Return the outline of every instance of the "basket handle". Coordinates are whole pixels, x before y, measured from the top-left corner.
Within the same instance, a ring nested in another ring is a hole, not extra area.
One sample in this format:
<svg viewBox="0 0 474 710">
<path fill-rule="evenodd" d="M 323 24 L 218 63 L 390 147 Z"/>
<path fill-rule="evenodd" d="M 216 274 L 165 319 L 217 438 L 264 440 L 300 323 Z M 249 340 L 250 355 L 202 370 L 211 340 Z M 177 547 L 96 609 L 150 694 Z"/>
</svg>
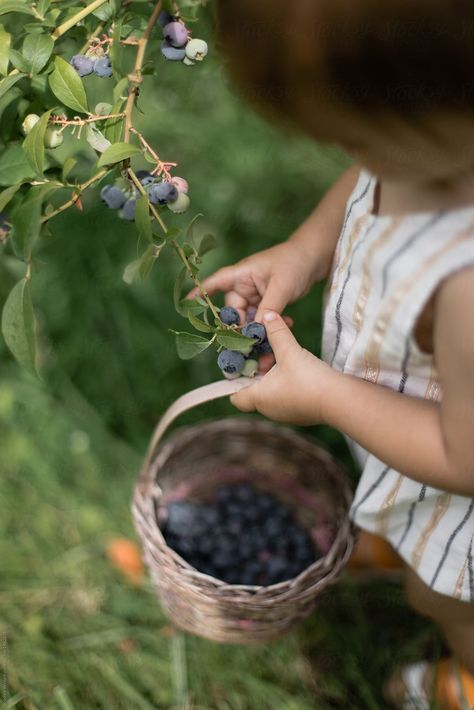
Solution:
<svg viewBox="0 0 474 710">
<path fill-rule="evenodd" d="M 234 394 L 243 389 L 262 379 L 261 374 L 251 378 L 247 377 L 240 377 L 234 380 L 223 379 L 197 388 L 181 396 L 168 408 L 160 419 L 154 431 L 151 442 L 149 446 L 141 478 L 144 478 L 144 473 L 148 468 L 155 451 L 160 441 L 168 428 L 175 419 L 183 413 L 199 405 Z"/>
</svg>

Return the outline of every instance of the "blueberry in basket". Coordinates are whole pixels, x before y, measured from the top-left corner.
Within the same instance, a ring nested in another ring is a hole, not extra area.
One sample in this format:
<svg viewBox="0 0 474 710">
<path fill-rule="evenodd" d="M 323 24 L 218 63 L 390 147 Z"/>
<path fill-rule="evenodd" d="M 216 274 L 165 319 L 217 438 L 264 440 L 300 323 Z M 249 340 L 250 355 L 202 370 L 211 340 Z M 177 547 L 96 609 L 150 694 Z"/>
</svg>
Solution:
<svg viewBox="0 0 474 710">
<path fill-rule="evenodd" d="M 199 503 L 184 501 L 173 501 L 168 503 L 159 519 L 164 521 L 160 526 L 167 544 L 198 571 L 217 578 L 227 583 L 254 586 L 268 586 L 292 579 L 322 556 L 322 552 L 313 541 L 308 531 L 301 526 L 287 506 L 270 493 L 262 492 L 247 483 L 220 486 L 215 492 L 213 502 Z"/>
</svg>

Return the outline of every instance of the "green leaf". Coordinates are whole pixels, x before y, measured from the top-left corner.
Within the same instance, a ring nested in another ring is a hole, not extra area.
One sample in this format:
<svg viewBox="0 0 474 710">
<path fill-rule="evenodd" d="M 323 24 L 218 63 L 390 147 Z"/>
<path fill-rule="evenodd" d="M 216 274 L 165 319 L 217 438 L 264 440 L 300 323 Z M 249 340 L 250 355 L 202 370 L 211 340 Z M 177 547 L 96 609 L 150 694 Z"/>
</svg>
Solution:
<svg viewBox="0 0 474 710">
<path fill-rule="evenodd" d="M 127 90 L 129 82 L 127 77 L 123 77 L 115 86 L 113 92 L 113 99 L 116 104 L 119 100 L 123 101 L 122 97 L 128 93 Z"/>
<path fill-rule="evenodd" d="M 185 317 L 188 317 L 190 313 L 198 315 L 204 312 L 209 307 L 205 302 L 198 298 L 194 299 L 190 299 L 184 298 L 179 301 L 179 313 Z"/>
<path fill-rule="evenodd" d="M 187 317 L 188 317 L 189 322 L 193 325 L 195 329 L 201 332 L 209 333 L 213 333 L 213 328 L 198 318 L 191 312 L 189 312 Z"/>
<path fill-rule="evenodd" d="M 14 49 L 10 49 L 10 53 L 9 57 L 10 61 L 16 69 L 23 73 L 27 75 L 30 73 L 30 66 L 26 60 L 23 56 L 22 53 Z"/>
<path fill-rule="evenodd" d="M 193 245 L 189 243 L 183 243 L 182 248 L 184 253 L 187 258 L 191 257 L 195 257 L 197 256 L 197 252 Z"/>
<path fill-rule="evenodd" d="M 32 250 L 39 236 L 41 228 L 41 213 L 44 200 L 53 192 L 59 189 L 59 185 L 49 183 L 32 187 L 23 201 L 17 205 L 11 216 L 11 220 L 13 225 L 12 237 L 12 241 L 15 253 L 18 257 L 28 261 L 31 256 Z"/>
<path fill-rule="evenodd" d="M 110 57 L 112 62 L 112 66 L 114 71 L 117 75 L 121 75 L 125 72 L 122 71 L 122 47 L 120 43 L 121 37 L 123 18 L 121 18 L 116 20 L 114 24 L 113 39 L 110 50 Z"/>
<path fill-rule="evenodd" d="M 2 311 L 2 334 L 9 349 L 21 366 L 36 373 L 36 354 L 35 321 L 28 279 L 23 279 L 15 285 L 8 297 Z"/>
<path fill-rule="evenodd" d="M 249 338 L 242 335 L 239 332 L 230 330 L 218 329 L 216 332 L 216 339 L 218 343 L 227 349 L 239 351 L 245 354 L 249 352 L 255 344 L 255 340 L 253 338 Z"/>
<path fill-rule="evenodd" d="M 16 193 L 20 188 L 23 182 L 19 182 L 19 183 L 9 187 L 0 193 L 0 212 L 3 211 L 6 206 L 11 200 Z"/>
<path fill-rule="evenodd" d="M 0 81 L 0 98 L 5 94 L 19 81 L 25 76 L 21 73 L 16 74 L 11 74 Z"/>
<path fill-rule="evenodd" d="M 62 179 L 65 183 L 70 173 L 76 165 L 77 163 L 77 159 L 71 156 L 70 155 L 65 161 L 63 165 L 62 172 Z"/>
<path fill-rule="evenodd" d="M 84 113 L 88 113 L 88 105 L 85 90 L 81 79 L 71 65 L 59 56 L 56 55 L 54 71 L 50 74 L 49 79 L 50 88 L 58 99 L 66 106 L 76 111 Z"/>
<path fill-rule="evenodd" d="M 212 341 L 197 335 L 184 332 L 171 331 L 175 334 L 178 355 L 181 359 L 186 360 L 191 359 L 198 355 L 205 350 L 211 345 Z"/>
<path fill-rule="evenodd" d="M 36 14 L 33 11 L 26 3 L 21 0 L 0 0 L 0 15 L 11 13 L 20 13 L 32 15 Z"/>
<path fill-rule="evenodd" d="M 43 18 L 46 13 L 51 3 L 51 0 L 40 0 L 37 4 L 37 11 Z"/>
<path fill-rule="evenodd" d="M 202 213 L 197 213 L 193 218 L 189 224 L 186 230 L 185 238 L 190 240 L 193 241 L 194 235 L 194 226 L 197 221 L 204 216 Z"/>
<path fill-rule="evenodd" d="M 42 115 L 40 119 L 33 127 L 25 139 L 22 146 L 35 174 L 39 175 L 43 175 L 45 150 L 44 141 L 46 131 L 51 113 L 50 109 Z"/>
<path fill-rule="evenodd" d="M 117 144 L 120 140 L 122 136 L 124 118 L 117 118 L 115 119 L 110 119 L 104 122 L 105 125 L 104 132 L 105 137 L 113 144 Z M 123 99 L 119 99 L 111 108 L 110 114 L 121 113 L 124 101 Z"/>
<path fill-rule="evenodd" d="M 11 37 L 10 33 L 6 32 L 2 24 L 0 24 L 0 73 L 4 76 L 8 74 L 9 55 L 11 42 Z"/>
<path fill-rule="evenodd" d="M 111 142 L 107 139 L 94 123 L 87 124 L 86 133 L 86 140 L 91 147 L 99 153 L 103 153 L 111 146 Z"/>
<path fill-rule="evenodd" d="M 173 226 L 169 228 L 168 229 L 166 233 L 166 239 L 169 241 L 176 239 L 181 233 L 181 230 L 177 227 Z"/>
<path fill-rule="evenodd" d="M 140 278 L 144 281 L 148 276 L 152 268 L 160 253 L 161 249 L 160 247 L 156 247 L 151 243 L 139 261 L 138 267 L 138 271 Z"/>
<path fill-rule="evenodd" d="M 103 167 L 103 166 L 116 163 L 141 153 L 141 149 L 136 146 L 126 143 L 120 142 L 122 143 L 115 143 L 103 153 L 98 163 L 98 167 Z"/>
<path fill-rule="evenodd" d="M 140 236 L 142 237 L 152 244 L 153 242 L 153 238 L 149 213 L 149 203 L 147 198 L 142 194 L 136 203 L 135 216 L 135 222 Z"/>
<path fill-rule="evenodd" d="M 181 293 L 182 289 L 186 276 L 187 271 L 184 266 L 180 271 L 175 281 L 173 293 L 173 299 L 175 308 L 178 313 L 181 313 L 180 303 L 181 299 Z"/>
<path fill-rule="evenodd" d="M 54 41 L 51 36 L 46 34 L 34 35 L 30 34 L 25 39 L 23 44 L 22 53 L 29 66 L 29 72 L 35 74 L 41 71 L 48 61 L 52 53 L 54 45 Z"/>
<path fill-rule="evenodd" d="M 212 233 L 207 233 L 203 235 L 198 248 L 198 253 L 200 257 L 204 256 L 207 253 L 216 247 L 218 243 L 216 238 Z"/>
<path fill-rule="evenodd" d="M 27 178 L 32 178 L 34 173 L 24 151 L 21 146 L 12 144 L 0 154 L 0 186 L 9 186 L 15 184 Z"/>
</svg>

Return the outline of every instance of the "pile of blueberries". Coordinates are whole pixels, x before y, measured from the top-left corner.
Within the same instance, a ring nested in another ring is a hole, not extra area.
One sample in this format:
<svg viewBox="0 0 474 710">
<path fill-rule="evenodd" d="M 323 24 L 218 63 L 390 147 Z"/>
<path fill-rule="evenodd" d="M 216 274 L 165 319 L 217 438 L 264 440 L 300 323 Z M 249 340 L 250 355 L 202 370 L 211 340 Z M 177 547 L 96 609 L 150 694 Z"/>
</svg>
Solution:
<svg viewBox="0 0 474 710">
<path fill-rule="evenodd" d="M 189 188 L 186 179 L 179 177 L 175 177 L 168 181 L 157 179 L 146 170 L 138 170 L 135 174 L 147 192 L 150 204 L 160 206 L 167 206 L 173 213 L 184 213 L 190 205 L 190 199 L 187 193 Z M 140 193 L 134 188 L 126 191 L 117 185 L 108 184 L 103 187 L 100 193 L 101 199 L 110 209 L 119 210 L 119 216 L 123 219 L 134 222 L 136 203 Z"/>
<path fill-rule="evenodd" d="M 166 509 L 166 522 L 161 526 L 166 543 L 198 571 L 231 584 L 267 586 L 292 579 L 321 557 L 308 532 L 299 525 L 288 508 L 270 494 L 260 492 L 248 483 L 220 486 L 213 504 L 195 504 L 183 501 L 169 503 Z"/>
<path fill-rule="evenodd" d="M 246 319 L 246 323 L 239 332 L 243 335 L 253 339 L 254 343 L 249 345 L 248 353 L 225 349 L 221 350 L 217 359 L 217 363 L 224 376 L 228 379 L 235 379 L 241 376 L 245 376 L 250 377 L 256 374 L 258 367 L 258 359 L 260 355 L 268 354 L 272 352 L 270 344 L 268 340 L 264 325 L 253 320 L 256 313 L 256 308 L 252 307 L 247 310 Z M 239 313 L 236 309 L 226 306 L 219 310 L 219 318 L 225 325 L 232 326 L 240 326 L 241 321 Z"/>
<path fill-rule="evenodd" d="M 83 77 L 93 73 L 102 78 L 110 78 L 113 73 L 111 61 L 109 55 L 105 55 L 98 57 L 96 57 L 80 54 L 72 56 L 70 63 L 79 76 Z"/>
<path fill-rule="evenodd" d="M 172 61 L 181 61 L 186 65 L 191 66 L 204 59 L 208 52 L 208 45 L 204 40 L 196 38 L 192 39 L 186 26 L 178 17 L 163 10 L 160 15 L 158 20 L 163 30 L 164 40 L 161 47 L 161 52 L 166 59 Z"/>
</svg>

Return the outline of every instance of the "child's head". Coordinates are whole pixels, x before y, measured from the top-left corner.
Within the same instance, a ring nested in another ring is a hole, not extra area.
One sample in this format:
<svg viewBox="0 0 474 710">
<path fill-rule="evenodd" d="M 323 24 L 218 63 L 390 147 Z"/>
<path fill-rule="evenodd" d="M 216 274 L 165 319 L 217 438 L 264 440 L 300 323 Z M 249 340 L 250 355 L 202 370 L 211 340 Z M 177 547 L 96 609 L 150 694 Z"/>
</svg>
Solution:
<svg viewBox="0 0 474 710">
<path fill-rule="evenodd" d="M 230 71 L 243 91 L 267 113 L 291 122 L 318 140 L 338 143 L 363 164 L 381 176 L 421 181 L 448 178 L 474 167 L 474 0 L 292 0 L 220 0 L 218 4 L 219 34 L 222 51 L 228 57 Z"/>
</svg>

